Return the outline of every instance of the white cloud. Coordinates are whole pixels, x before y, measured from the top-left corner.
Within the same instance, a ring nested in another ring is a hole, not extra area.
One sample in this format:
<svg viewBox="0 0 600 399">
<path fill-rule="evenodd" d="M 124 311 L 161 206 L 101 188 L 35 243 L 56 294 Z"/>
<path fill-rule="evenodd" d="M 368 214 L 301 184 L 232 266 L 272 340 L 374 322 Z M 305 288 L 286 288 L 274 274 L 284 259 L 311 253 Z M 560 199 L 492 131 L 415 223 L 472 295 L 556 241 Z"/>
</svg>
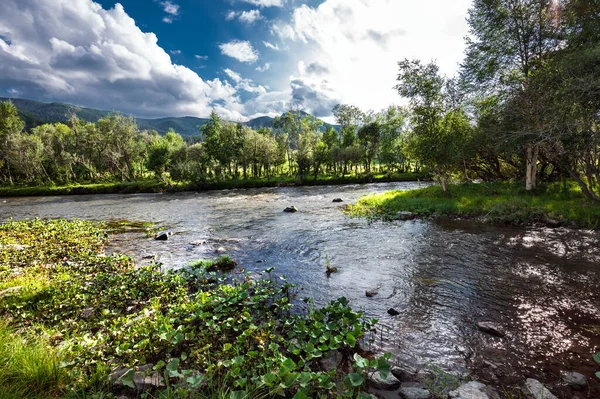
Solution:
<svg viewBox="0 0 600 399">
<path fill-rule="evenodd" d="M 280 49 L 278 45 L 270 43 L 271 42 L 263 41 L 263 45 L 266 47 L 276 51 L 279 51 Z"/>
<path fill-rule="evenodd" d="M 256 71 L 263 72 L 264 72 L 270 69 L 271 65 L 270 63 L 265 63 L 262 67 L 260 66 L 256 68 Z"/>
<path fill-rule="evenodd" d="M 174 55 L 179 55 L 181 54 L 181 50 L 170 50 L 169 52 Z"/>
<path fill-rule="evenodd" d="M 242 11 L 238 12 L 234 11 L 229 11 L 225 16 L 225 21 L 231 21 L 237 18 L 241 22 L 250 25 L 254 24 L 256 21 L 264 19 L 259 10 L 251 10 L 249 11 Z"/>
<path fill-rule="evenodd" d="M 204 55 L 195 55 L 193 56 L 197 59 L 203 60 L 207 60 L 208 58 L 208 56 Z"/>
<path fill-rule="evenodd" d="M 238 13 L 232 10 L 231 10 L 226 14 L 225 19 L 228 21 L 230 21 L 234 19 L 238 14 Z"/>
<path fill-rule="evenodd" d="M 273 7 L 271 6 L 277 7 L 281 7 L 285 4 L 285 0 L 242 0 L 242 1 L 261 7 Z"/>
<path fill-rule="evenodd" d="M 162 21 L 165 23 L 171 24 L 173 22 L 173 18 L 168 16 L 164 16 L 166 17 L 163 17 Z"/>
<path fill-rule="evenodd" d="M 293 91 L 298 99 L 301 94 L 329 99 L 336 98 L 344 102 L 356 105 L 363 109 L 380 109 L 402 100 L 393 88 L 396 83 L 398 69 L 397 62 L 405 58 L 419 58 L 426 62 L 435 58 L 445 74 L 454 74 L 463 58 L 464 41 L 468 28 L 464 18 L 472 0 L 443 1 L 439 0 L 424 0 L 419 2 L 404 0 L 326 0 L 316 8 L 304 5 L 294 8 L 290 22 L 278 22 L 271 29 L 272 34 L 284 42 L 293 43 L 296 55 L 295 62 L 303 61 L 299 76 L 291 78 Z"/>
<path fill-rule="evenodd" d="M 163 8 L 163 11 L 167 13 L 175 16 L 179 15 L 179 12 L 180 6 L 171 2 L 172 1 L 165 1 L 160 3 Z"/>
<path fill-rule="evenodd" d="M 230 78 L 236 83 L 240 83 L 238 82 L 242 81 L 242 77 L 237 73 L 227 68 L 228 69 L 224 69 L 225 74 Z"/>
<path fill-rule="evenodd" d="M 230 42 L 221 44 L 219 46 L 222 54 L 238 60 L 238 61 L 248 63 L 252 63 L 258 60 L 259 56 L 258 52 L 253 48 L 249 41 L 234 40 Z"/>
<path fill-rule="evenodd" d="M 184 115 L 207 116 L 215 109 L 229 119 L 243 120 L 246 113 L 245 107 L 240 101 L 236 88 L 221 79 L 206 80 L 185 66 L 173 64 L 169 53 L 160 47 L 155 34 L 142 32 L 120 4 L 107 11 L 91 0 L 2 0 L 2 12 L 0 16 L 0 34 L 8 40 L 0 40 L 0 89 L 11 90 L 26 98 L 66 102 L 102 109 L 115 109 L 141 117 L 180 116 Z"/>
<path fill-rule="evenodd" d="M 261 15 L 259 10 L 253 10 L 249 11 L 242 11 L 238 18 L 240 21 L 250 25 L 257 21 L 258 20 L 263 19 L 263 16 Z"/>
</svg>

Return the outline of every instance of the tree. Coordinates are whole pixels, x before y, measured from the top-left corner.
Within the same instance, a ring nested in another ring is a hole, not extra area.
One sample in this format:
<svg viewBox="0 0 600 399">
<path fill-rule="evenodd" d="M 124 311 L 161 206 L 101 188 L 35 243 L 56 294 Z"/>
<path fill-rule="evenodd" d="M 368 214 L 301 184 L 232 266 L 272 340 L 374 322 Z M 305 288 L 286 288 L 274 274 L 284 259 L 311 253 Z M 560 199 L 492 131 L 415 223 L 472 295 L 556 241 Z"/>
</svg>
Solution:
<svg viewBox="0 0 600 399">
<path fill-rule="evenodd" d="M 358 131 L 358 138 L 360 142 L 363 146 L 365 150 L 365 169 L 366 173 L 370 173 L 371 169 L 371 164 L 372 160 L 376 157 L 379 151 L 379 147 L 381 136 L 381 127 L 377 121 L 374 121 L 362 126 Z"/>
<path fill-rule="evenodd" d="M 381 111 L 376 117 L 380 127 L 380 162 L 387 165 L 390 170 L 398 165 L 403 171 L 405 168 L 405 164 L 407 160 L 403 152 L 404 142 L 404 134 L 409 117 L 409 111 L 403 108 L 395 106 L 391 106 L 386 109 Z"/>
<path fill-rule="evenodd" d="M 557 48 L 559 43 L 557 32 L 556 8 L 551 0 L 475 0 L 473 6 L 469 11 L 468 21 L 470 28 L 470 35 L 467 39 L 467 55 L 462 67 L 462 76 L 476 91 L 500 94 L 504 104 L 516 94 L 526 92 L 532 77 L 537 70 L 542 68 L 548 54 Z M 540 145 L 544 138 L 537 129 L 540 125 L 540 111 L 535 102 L 528 102 L 533 98 L 521 94 L 519 107 L 523 110 L 526 117 L 520 120 L 523 124 L 512 124 L 509 129 L 505 130 L 503 140 L 509 139 L 518 142 L 524 150 L 526 167 L 526 189 L 531 191 L 536 185 L 537 167 Z"/>
<path fill-rule="evenodd" d="M 340 125 L 340 143 L 343 150 L 354 146 L 356 139 L 356 133 L 357 129 L 364 119 L 364 113 L 356 106 L 344 104 L 337 104 L 332 110 L 336 123 Z M 349 160 L 348 157 L 342 157 L 346 159 L 343 162 L 344 165 L 342 175 L 347 174 L 347 168 Z"/>
<path fill-rule="evenodd" d="M 19 118 L 17 109 L 10 100 L 4 102 L 0 102 L 0 171 L 2 174 L 2 180 L 7 181 L 12 184 L 13 180 L 11 170 L 12 166 L 9 157 L 11 151 L 11 147 L 17 138 L 17 136 L 21 134 L 25 125 L 23 121 Z"/>
<path fill-rule="evenodd" d="M 464 150 L 470 127 L 467 117 L 462 109 L 452 107 L 445 90 L 446 82 L 444 78 L 439 75 L 439 68 L 433 62 L 426 65 L 417 60 L 410 61 L 406 59 L 399 63 L 398 85 L 396 87 L 400 95 L 409 99 L 412 110 L 412 131 L 408 137 L 407 149 L 409 153 L 424 164 L 432 168 L 445 193 L 448 185 L 452 172 L 461 166 L 464 160 Z"/>
</svg>

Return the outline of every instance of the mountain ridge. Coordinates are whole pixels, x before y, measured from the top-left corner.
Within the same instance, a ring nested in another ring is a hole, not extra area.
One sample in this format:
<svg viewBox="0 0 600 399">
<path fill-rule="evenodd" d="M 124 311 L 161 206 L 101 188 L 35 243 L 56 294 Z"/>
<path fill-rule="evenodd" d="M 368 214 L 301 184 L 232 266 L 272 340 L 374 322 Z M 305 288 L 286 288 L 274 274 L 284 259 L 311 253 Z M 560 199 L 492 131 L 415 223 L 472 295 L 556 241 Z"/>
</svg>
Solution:
<svg viewBox="0 0 600 399">
<path fill-rule="evenodd" d="M 17 107 L 20 117 L 25 121 L 27 129 L 46 123 L 66 122 L 74 112 L 77 117 L 87 122 L 95 122 L 100 119 L 115 112 L 120 112 L 117 110 L 109 111 L 77 106 L 68 103 L 54 102 L 48 103 L 29 99 L 0 97 L 0 101 L 11 101 Z M 195 136 L 199 134 L 199 127 L 207 123 L 210 119 L 190 116 L 181 117 L 145 118 L 135 118 L 140 130 L 156 130 L 159 134 L 164 134 L 171 129 L 185 137 Z M 275 118 L 267 116 L 261 116 L 242 123 L 254 129 L 258 129 L 263 127 L 272 128 Z M 321 130 L 326 130 L 331 126 L 338 131 L 340 127 L 322 121 L 323 123 Z M 303 114 L 310 115 L 302 111 Z"/>
</svg>

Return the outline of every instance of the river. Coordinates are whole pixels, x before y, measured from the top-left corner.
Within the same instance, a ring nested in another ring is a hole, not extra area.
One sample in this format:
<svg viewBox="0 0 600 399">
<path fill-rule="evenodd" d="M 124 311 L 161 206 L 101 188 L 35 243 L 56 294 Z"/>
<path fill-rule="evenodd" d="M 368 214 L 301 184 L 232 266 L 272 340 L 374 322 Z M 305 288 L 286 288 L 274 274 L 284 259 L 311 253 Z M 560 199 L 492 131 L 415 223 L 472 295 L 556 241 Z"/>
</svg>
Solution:
<svg viewBox="0 0 600 399">
<path fill-rule="evenodd" d="M 342 213 L 334 198 L 342 198 L 345 203 L 355 202 L 361 195 L 393 189 L 417 188 L 419 183 L 390 183 L 386 184 L 275 188 L 168 194 L 108 195 L 0 198 L 0 219 L 47 218 L 74 218 L 115 221 L 152 221 L 174 233 L 168 241 L 160 242 L 136 232 L 112 235 L 109 251 L 127 254 L 136 258 L 139 264 L 147 263 L 152 255 L 166 267 L 182 267 L 195 260 L 228 254 L 247 270 L 257 273 L 274 266 L 275 272 L 304 287 L 299 296 L 313 297 L 316 304 L 323 304 L 334 298 L 346 296 L 354 308 L 380 320 L 374 350 L 393 352 L 395 364 L 416 366 L 429 364 L 453 371 L 471 370 L 481 379 L 499 386 L 510 385 L 531 376 L 550 383 L 557 381 L 559 370 L 579 371 L 589 378 L 592 397 L 600 397 L 600 387 L 593 374 L 599 369 L 590 356 L 600 349 L 600 238 L 599 232 L 539 227 L 523 228 L 485 225 L 474 221 L 424 220 L 384 222 L 350 218 Z M 491 321 L 502 325 L 508 335 L 500 339 L 478 331 L 476 322 Z M 326 262 L 338 268 L 338 272 L 325 277 Z M 292 204 L 300 210 L 296 213 L 282 213 L 283 209 Z M 378 296 L 366 297 L 365 290 L 379 289 Z M 389 307 L 398 310 L 401 314 L 394 317 L 387 314 Z"/>
</svg>

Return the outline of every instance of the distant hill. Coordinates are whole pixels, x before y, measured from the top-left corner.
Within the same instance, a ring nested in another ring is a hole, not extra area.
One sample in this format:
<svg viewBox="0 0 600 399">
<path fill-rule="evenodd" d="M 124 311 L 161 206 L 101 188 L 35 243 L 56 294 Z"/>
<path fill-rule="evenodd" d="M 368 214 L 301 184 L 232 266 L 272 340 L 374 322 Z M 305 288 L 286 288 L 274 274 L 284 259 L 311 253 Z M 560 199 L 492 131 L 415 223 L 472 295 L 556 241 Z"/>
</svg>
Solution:
<svg viewBox="0 0 600 399">
<path fill-rule="evenodd" d="M 10 100 L 18 108 L 20 116 L 25 122 L 27 129 L 46 123 L 66 122 L 74 112 L 79 118 L 88 122 L 94 122 L 114 112 L 83 107 L 62 103 L 47 103 L 25 99 L 13 98 L 0 98 L 0 101 Z M 165 134 L 170 128 L 185 137 L 194 136 L 199 134 L 199 127 L 207 123 L 210 119 L 187 116 L 185 117 L 169 117 L 154 119 L 135 118 L 140 129 L 155 130 L 161 134 Z M 244 123 L 246 125 L 254 129 L 258 129 L 262 127 L 273 128 L 274 118 L 266 116 L 256 118 Z M 339 131 L 339 126 L 323 123 L 322 131 L 332 126 Z"/>
</svg>

